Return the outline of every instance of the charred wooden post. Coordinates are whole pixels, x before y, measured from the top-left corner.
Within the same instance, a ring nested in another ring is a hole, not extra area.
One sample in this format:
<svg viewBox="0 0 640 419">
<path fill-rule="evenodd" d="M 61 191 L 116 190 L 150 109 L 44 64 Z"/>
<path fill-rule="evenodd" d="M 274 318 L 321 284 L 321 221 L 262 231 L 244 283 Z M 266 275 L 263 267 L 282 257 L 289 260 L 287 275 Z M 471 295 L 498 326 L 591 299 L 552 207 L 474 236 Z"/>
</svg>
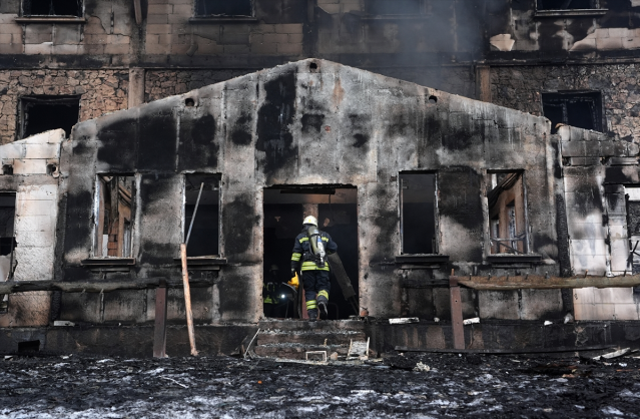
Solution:
<svg viewBox="0 0 640 419">
<path fill-rule="evenodd" d="M 166 357 L 166 331 L 167 309 L 167 293 L 166 282 L 161 281 L 159 286 L 156 290 L 155 312 L 154 335 L 153 358 L 162 358 Z"/>
<path fill-rule="evenodd" d="M 453 336 L 453 341 L 454 349 L 465 349 L 465 345 L 464 330 L 462 309 L 461 294 L 457 279 L 452 273 L 450 280 L 450 290 L 451 312 L 451 320 Z"/>
</svg>

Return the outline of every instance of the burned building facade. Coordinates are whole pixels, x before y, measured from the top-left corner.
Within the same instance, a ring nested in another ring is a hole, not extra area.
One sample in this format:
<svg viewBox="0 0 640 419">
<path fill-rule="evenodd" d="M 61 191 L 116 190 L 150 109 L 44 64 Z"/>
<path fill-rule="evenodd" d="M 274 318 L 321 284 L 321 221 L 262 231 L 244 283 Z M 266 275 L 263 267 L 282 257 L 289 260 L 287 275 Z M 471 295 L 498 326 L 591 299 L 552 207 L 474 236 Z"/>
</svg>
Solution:
<svg viewBox="0 0 640 419">
<path fill-rule="evenodd" d="M 635 67 L 638 44 L 634 1 L 595 0 L 554 3 L 543 1 L 393 1 L 375 0 L 247 1 L 232 9 L 217 1 L 84 2 L 72 14 L 63 1 L 52 1 L 46 14 L 37 2 L 13 1 L 0 4 L 0 89 L 1 223 L 4 272 L 12 281 L 115 282 L 180 278 L 180 243 L 184 243 L 200 189 L 202 197 L 188 250 L 191 278 L 205 284 L 192 295 L 196 324 L 251 330 L 263 316 L 263 285 L 268 275 L 288 276 L 288 258 L 303 215 L 313 213 L 336 240 L 359 303 L 355 311 L 334 286 L 332 319 L 418 317 L 421 325 L 399 331 L 370 326 L 377 350 L 395 346 L 448 346 L 452 336 L 432 319 L 451 319 L 450 275 L 479 279 L 461 293 L 462 314 L 490 323 L 464 333 L 478 347 L 503 347 L 515 344 L 502 335 L 512 329 L 519 346 L 551 334 L 548 345 L 611 343 L 614 339 L 638 340 L 639 301 L 633 287 L 595 288 L 560 286 L 561 278 L 608 279 L 635 277 L 637 232 L 639 87 Z M 155 319 L 155 289 L 96 293 L 38 292 L 9 294 L 0 317 L 0 327 L 45 327 L 55 320 L 94 325 L 147 325 Z M 15 329 L 7 347 L 35 332 L 53 350 L 77 341 L 65 335 Z M 522 332 L 502 321 L 562 323 L 567 316 L 586 323 Z M 181 290 L 169 289 L 169 321 L 185 319 Z M 480 278 L 506 285 L 512 279 L 548 278 L 547 285 L 480 286 Z M 595 321 L 613 321 L 615 332 L 603 337 Z"/>
</svg>

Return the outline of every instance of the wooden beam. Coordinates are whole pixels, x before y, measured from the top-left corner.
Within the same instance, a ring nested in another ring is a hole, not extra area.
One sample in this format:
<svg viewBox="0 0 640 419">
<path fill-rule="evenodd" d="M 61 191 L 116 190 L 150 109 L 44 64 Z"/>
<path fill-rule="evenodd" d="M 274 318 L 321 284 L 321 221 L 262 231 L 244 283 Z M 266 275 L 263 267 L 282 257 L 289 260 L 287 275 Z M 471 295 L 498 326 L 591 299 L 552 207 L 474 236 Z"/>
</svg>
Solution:
<svg viewBox="0 0 640 419">
<path fill-rule="evenodd" d="M 126 281 L 120 281 L 100 282 L 96 281 L 86 282 L 41 281 L 9 281 L 0 283 L 0 294 L 9 294 L 19 292 L 42 291 L 61 291 L 69 293 L 80 293 L 84 292 L 91 293 L 110 292 L 122 290 L 136 290 L 157 288 L 161 280 L 165 280 L 168 288 L 183 288 L 183 280 L 167 280 L 163 278 L 150 278 L 148 279 L 142 279 Z M 214 284 L 213 278 L 207 279 L 191 279 L 189 282 L 192 287 L 206 287 Z"/>
<path fill-rule="evenodd" d="M 456 277 L 459 284 L 477 290 L 492 290 L 496 291 L 505 290 L 532 289 L 567 289 L 591 287 L 602 288 L 615 288 L 640 286 L 640 275 L 632 275 L 611 277 L 601 276 L 548 277 L 537 275 L 522 275 L 518 276 L 494 276 L 482 277 L 478 276 Z"/>
<path fill-rule="evenodd" d="M 142 23 L 142 13 L 141 0 L 133 0 L 134 8 L 134 13 L 136 24 L 139 25 Z"/>
<path fill-rule="evenodd" d="M 186 317 L 191 353 L 192 356 L 197 356 L 198 354 L 196 347 L 191 303 L 190 288 L 187 261 L 187 251 L 186 253 L 187 244 L 183 243 L 180 247 L 182 263 L 183 285 L 183 289 L 185 304 Z M 194 219 L 198 204 L 196 203 L 196 207 L 194 211 Z M 202 185 L 201 190 L 202 192 Z"/>
</svg>

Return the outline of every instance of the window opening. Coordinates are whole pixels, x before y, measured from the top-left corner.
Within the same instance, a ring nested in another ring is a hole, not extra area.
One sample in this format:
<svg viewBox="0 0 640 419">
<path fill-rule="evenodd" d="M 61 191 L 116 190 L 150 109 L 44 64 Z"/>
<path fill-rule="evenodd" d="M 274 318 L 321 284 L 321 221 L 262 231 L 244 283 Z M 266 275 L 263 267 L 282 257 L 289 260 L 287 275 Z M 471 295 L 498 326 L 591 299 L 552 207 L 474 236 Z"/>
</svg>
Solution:
<svg viewBox="0 0 640 419">
<path fill-rule="evenodd" d="M 419 15 L 424 14 L 424 0 L 369 0 L 366 2 L 367 12 L 371 15 Z"/>
<path fill-rule="evenodd" d="M 557 124 L 561 123 L 581 128 L 602 131 L 602 104 L 600 92 L 564 92 L 560 93 L 543 93 L 542 98 L 544 116 L 551 120 L 552 124 L 552 134 L 557 133 Z"/>
<path fill-rule="evenodd" d="M 487 195 L 489 204 L 491 247 L 491 254 L 524 254 L 529 253 L 527 233 L 527 225 L 525 209 L 525 196 L 522 172 L 499 172 L 490 174 L 491 188 Z"/>
<path fill-rule="evenodd" d="M 422 173 L 401 173 L 400 178 L 401 232 L 403 254 L 430 254 L 437 253 L 435 208 L 436 204 L 436 174 Z"/>
<path fill-rule="evenodd" d="M 20 119 L 19 130 L 19 138 L 24 138 L 53 129 L 63 128 L 65 131 L 66 136 L 69 137 L 73 126 L 79 121 L 80 100 L 80 96 L 25 96 L 20 99 L 19 108 L 19 115 Z"/>
<path fill-rule="evenodd" d="M 82 0 L 23 0 L 22 4 L 23 16 L 66 16 L 83 17 L 83 4 Z"/>
<path fill-rule="evenodd" d="M 196 0 L 196 16 L 201 17 L 215 16 L 222 17 L 247 16 L 253 16 L 252 0 L 236 0 L 232 1 L 224 0 Z"/>
<path fill-rule="evenodd" d="M 94 217 L 95 223 L 94 256 L 103 258 L 111 257 L 130 258 L 132 253 L 133 212 L 133 205 L 135 193 L 135 176 L 105 175 L 99 175 L 96 183 L 95 210 Z"/>
<path fill-rule="evenodd" d="M 592 9 L 600 7 L 597 0 L 537 0 L 537 6 L 538 10 L 561 10 L 584 9 Z"/>
<path fill-rule="evenodd" d="M 185 208 L 184 239 L 186 239 L 193 215 L 201 185 L 203 185 L 201 197 L 187 247 L 187 255 L 191 257 L 198 256 L 211 256 L 219 254 L 219 188 L 220 176 L 207 174 L 205 175 L 185 175 Z"/>
<path fill-rule="evenodd" d="M 632 273 L 636 274 L 640 273 L 640 187 L 625 187 L 627 223 L 629 242 L 630 253 L 628 262 L 632 265 Z"/>
<path fill-rule="evenodd" d="M 16 246 L 14 226 L 15 220 L 15 207 L 16 197 L 15 193 L 0 193 L 0 282 L 8 281 L 11 278 L 15 264 L 14 254 L 14 250 Z M 8 295 L 0 294 L 0 313 L 7 311 L 8 303 Z"/>
</svg>

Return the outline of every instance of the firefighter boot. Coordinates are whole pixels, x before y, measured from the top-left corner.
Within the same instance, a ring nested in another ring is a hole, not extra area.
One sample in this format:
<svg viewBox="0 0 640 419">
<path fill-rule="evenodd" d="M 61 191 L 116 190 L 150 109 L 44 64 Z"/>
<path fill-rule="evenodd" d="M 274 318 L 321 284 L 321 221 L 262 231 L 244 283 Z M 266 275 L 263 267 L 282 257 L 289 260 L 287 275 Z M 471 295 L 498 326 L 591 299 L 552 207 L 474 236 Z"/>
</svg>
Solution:
<svg viewBox="0 0 640 419">
<path fill-rule="evenodd" d="M 328 292 L 324 290 L 322 290 L 318 293 L 317 302 L 317 306 L 319 311 L 320 319 L 325 320 L 328 318 Z"/>
<path fill-rule="evenodd" d="M 318 316 L 318 310 L 316 309 L 309 309 L 308 312 L 309 321 L 311 322 L 315 322 L 317 320 Z"/>
</svg>

